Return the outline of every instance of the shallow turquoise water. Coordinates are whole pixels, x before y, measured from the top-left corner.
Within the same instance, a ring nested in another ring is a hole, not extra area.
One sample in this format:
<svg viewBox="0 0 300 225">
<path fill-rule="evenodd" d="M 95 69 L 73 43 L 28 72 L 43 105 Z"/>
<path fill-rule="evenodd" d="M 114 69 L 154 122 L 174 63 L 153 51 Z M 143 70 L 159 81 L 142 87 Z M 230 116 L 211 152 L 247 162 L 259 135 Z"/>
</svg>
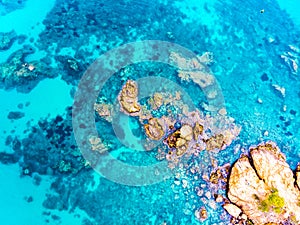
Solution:
<svg viewBox="0 0 300 225">
<path fill-rule="evenodd" d="M 229 224 L 229 216 L 219 204 L 204 196 L 197 196 L 197 186 L 207 192 L 209 188 L 202 179 L 196 181 L 179 168 L 181 179 L 171 177 L 159 183 L 147 186 L 127 186 L 112 181 L 100 175 L 85 163 L 74 138 L 71 115 L 74 95 L 82 76 L 98 57 L 124 44 L 144 40 L 159 40 L 178 44 L 200 55 L 206 52 L 213 52 L 215 62 L 209 66 L 217 81 L 224 97 L 227 112 L 242 128 L 239 138 L 225 150 L 215 155 L 219 165 L 233 162 L 251 145 L 266 140 L 274 140 L 286 155 L 288 162 L 294 170 L 300 159 L 299 122 L 300 91 L 299 70 L 295 69 L 295 64 L 299 65 L 300 43 L 299 29 L 300 23 L 300 5 L 296 0 L 282 1 L 210 1 L 173 1 L 169 0 L 148 2 L 143 0 L 94 1 L 82 2 L 75 0 L 55 0 L 48 1 L 26 0 L 19 3 L 0 1 L 0 64 L 1 83 L 0 96 L 1 101 L 0 160 L 0 221 L 6 225 L 27 224 L 160 224 L 202 224 L 193 213 L 207 202 L 208 218 L 203 224 Z M 125 80 L 151 76 L 161 76 L 179 84 L 193 101 L 194 105 L 202 110 L 206 98 L 200 88 L 193 84 L 181 81 L 175 76 L 174 68 L 158 63 L 138 63 L 128 66 L 110 78 L 101 93 L 105 102 L 114 103 Z M 115 137 L 115 131 L 109 122 L 96 118 L 98 131 L 110 146 L 111 155 L 124 163 L 136 165 L 149 165 L 157 162 L 154 152 L 141 152 L 134 149 L 144 137 L 137 121 L 132 120 L 128 123 L 123 117 L 118 121 L 126 132 L 132 131 L 122 142 Z M 211 173 L 211 168 L 207 152 L 202 152 L 198 160 L 204 166 L 198 177 Z M 23 67 L 28 72 L 22 77 L 16 75 Z M 188 181 L 188 187 L 182 187 L 183 180 Z M 284 88 L 284 95 L 274 87 Z M 129 58 L 130 53 L 126 52 L 121 57 Z M 32 73 L 29 64 L 35 67 Z M 121 171 L 109 171 L 117 174 Z"/>
</svg>

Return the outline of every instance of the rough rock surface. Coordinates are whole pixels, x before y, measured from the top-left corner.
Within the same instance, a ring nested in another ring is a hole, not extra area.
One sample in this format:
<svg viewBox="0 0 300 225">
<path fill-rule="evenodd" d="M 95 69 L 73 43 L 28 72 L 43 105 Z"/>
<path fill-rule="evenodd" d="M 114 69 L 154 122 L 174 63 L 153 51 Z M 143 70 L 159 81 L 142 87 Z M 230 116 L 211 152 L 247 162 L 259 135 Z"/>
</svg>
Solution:
<svg viewBox="0 0 300 225">
<path fill-rule="evenodd" d="M 240 208 L 233 204 L 227 203 L 225 204 L 224 204 L 223 208 L 231 215 L 236 218 L 239 217 L 239 216 L 242 212 Z"/>
<path fill-rule="evenodd" d="M 296 180 L 299 190 L 300 188 L 300 163 L 297 167 L 296 174 L 297 180 Z"/>
<path fill-rule="evenodd" d="M 162 123 L 159 119 L 155 118 L 151 118 L 150 120 L 149 118 L 149 123 L 144 125 L 145 130 L 146 134 L 150 139 L 155 140 L 159 140 L 163 137 L 165 133 Z"/>
<path fill-rule="evenodd" d="M 119 97 L 118 95 L 119 102 L 121 106 L 121 110 L 125 113 L 132 116 L 137 116 L 139 113 L 141 108 L 139 104 L 137 99 L 138 93 L 138 88 L 136 82 L 130 80 L 129 79 L 123 87 L 121 91 Z"/>
<path fill-rule="evenodd" d="M 228 196 L 231 202 L 240 207 L 242 210 L 254 224 L 266 224 L 270 223 L 275 224 L 283 224 L 287 223 L 296 224 L 300 224 L 300 193 L 299 189 L 295 183 L 294 173 L 286 162 L 285 157 L 280 151 L 276 144 L 272 142 L 267 142 L 251 148 L 250 151 L 250 158 L 243 156 L 236 162 L 232 168 L 229 180 Z"/>
</svg>

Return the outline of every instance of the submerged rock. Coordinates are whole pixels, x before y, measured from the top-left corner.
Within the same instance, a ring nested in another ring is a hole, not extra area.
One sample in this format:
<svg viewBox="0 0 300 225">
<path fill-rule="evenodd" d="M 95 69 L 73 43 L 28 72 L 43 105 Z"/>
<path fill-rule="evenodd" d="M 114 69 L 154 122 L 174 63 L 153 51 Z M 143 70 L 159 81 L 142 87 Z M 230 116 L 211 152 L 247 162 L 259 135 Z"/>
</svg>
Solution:
<svg viewBox="0 0 300 225">
<path fill-rule="evenodd" d="M 205 207 L 201 207 L 201 208 L 195 211 L 194 214 L 197 219 L 198 220 L 202 222 L 204 222 L 206 219 L 207 221 L 208 215 L 207 211 Z"/>
<path fill-rule="evenodd" d="M 254 224 L 283 224 L 287 223 L 298 224 L 300 223 L 300 193 L 299 188 L 296 184 L 293 172 L 287 163 L 284 155 L 280 151 L 276 144 L 272 142 L 266 142 L 254 147 L 250 148 L 250 157 L 244 156 L 237 161 L 232 168 L 229 180 L 228 195 L 229 200 L 241 209 Z M 299 181 L 299 172 L 297 175 L 298 176 L 297 181 Z"/>
<path fill-rule="evenodd" d="M 9 113 L 7 117 L 8 119 L 15 120 L 19 119 L 25 116 L 25 113 L 17 111 L 13 111 L 9 112 Z"/>
<path fill-rule="evenodd" d="M 6 33 L 0 32 L 0 51 L 3 51 L 9 49 L 17 38 L 17 35 L 15 31 L 13 31 Z"/>
<path fill-rule="evenodd" d="M 112 116 L 113 106 L 112 104 L 100 103 L 95 103 L 94 106 L 95 111 L 96 111 L 101 118 L 103 118 L 109 122 L 112 122 Z"/>
</svg>

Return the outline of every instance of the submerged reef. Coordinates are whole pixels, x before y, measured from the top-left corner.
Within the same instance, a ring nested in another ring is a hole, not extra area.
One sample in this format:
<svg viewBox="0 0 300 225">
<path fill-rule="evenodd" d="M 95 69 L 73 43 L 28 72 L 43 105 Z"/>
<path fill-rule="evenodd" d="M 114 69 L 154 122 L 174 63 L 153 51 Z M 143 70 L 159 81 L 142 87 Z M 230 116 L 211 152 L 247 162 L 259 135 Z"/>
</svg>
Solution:
<svg viewBox="0 0 300 225">
<path fill-rule="evenodd" d="M 49 175 L 56 180 L 51 184 L 52 193 L 47 195 L 43 205 L 49 214 L 52 209 L 65 210 L 71 213 L 77 208 L 84 210 L 92 221 L 81 224 L 196 224 L 194 219 L 207 224 L 229 224 L 229 215 L 222 211 L 221 204 L 234 218 L 231 224 L 299 224 L 296 198 L 300 184 L 300 164 L 294 177 L 284 160 L 272 151 L 267 152 L 265 143 L 253 148 L 249 157 L 244 155 L 232 168 L 229 180 L 230 165 L 239 155 L 240 151 L 247 152 L 246 146 L 254 140 L 268 138 L 291 146 L 291 151 L 284 152 L 290 157 L 297 154 L 292 148 L 298 149 L 297 109 L 300 93 L 291 91 L 299 84 L 299 38 L 298 31 L 285 11 L 281 10 L 276 2 L 254 4 L 250 1 L 218 1 L 213 5 L 205 3 L 205 10 L 212 16 L 206 17 L 191 5 L 192 10 L 201 16 L 188 23 L 189 15 L 180 10 L 187 8 L 176 5 L 179 1 L 106 1 L 102 0 L 80 1 L 56 0 L 46 19 L 40 23 L 46 27 L 38 37 L 17 37 L 15 32 L 0 33 L 0 51 L 8 50 L 13 53 L 0 65 L 1 88 L 8 89 L 16 88 L 19 92 L 29 92 L 41 79 L 58 77 L 75 87 L 87 67 L 100 55 L 117 46 L 138 40 L 163 40 L 178 43 L 196 52 L 214 51 L 190 60 L 175 52 L 170 53 L 169 60 L 180 66 L 176 72 L 164 65 L 148 66 L 144 64 L 132 65 L 121 70 L 115 78 L 111 78 L 104 90 L 106 99 L 95 103 L 96 125 L 101 137 L 89 136 L 87 141 L 97 157 L 108 151 L 119 154 L 119 159 L 127 163 L 138 162 L 145 163 L 144 158 L 135 154 L 120 152 L 121 144 L 116 139 L 112 126 L 116 110 L 136 123 L 132 133 L 148 151 L 143 153 L 159 160 L 167 160 L 175 174 L 173 178 L 154 186 L 133 188 L 114 183 L 102 177 L 98 179 L 81 154 L 74 140 L 69 107 L 66 118 L 59 116 L 50 119 L 44 119 L 28 130 L 23 138 L 10 136 L 6 140 L 13 153 L 0 152 L 0 162 L 4 164 L 18 163 L 23 176 L 41 177 Z M 146 99 L 139 98 L 139 93 L 143 87 L 136 84 L 139 77 L 154 75 L 174 80 L 190 92 L 196 108 L 185 103 L 184 94 L 179 91 L 158 90 Z M 27 0 L 0 1 L 0 16 L 22 7 Z M 214 107 L 221 104 L 206 104 L 212 101 L 218 102 L 222 97 L 213 76 L 207 68 L 211 66 L 227 100 L 227 109 Z M 259 175 L 257 167 L 269 168 L 268 173 L 281 168 L 280 173 L 272 174 L 274 180 L 264 171 Z M 125 130 L 119 128 L 117 136 L 133 145 Z M 13 111 L 6 116 L 11 120 L 27 117 L 17 111 Z M 254 156 L 260 156 L 269 163 L 269 159 L 277 163 L 272 169 Z M 119 95 L 119 108 L 114 107 L 109 99 Z M 237 119 L 244 129 L 240 132 L 240 128 L 231 117 Z M 206 24 L 206 18 L 216 19 L 210 24 Z M 229 183 L 236 175 L 237 183 Z M 266 13 L 259 13 L 263 5 Z M 247 193 L 255 193 L 258 197 L 252 196 Z M 27 28 L 35 30 L 36 25 Z M 295 193 L 289 199 L 287 194 Z M 245 171 L 246 167 L 253 177 Z M 250 183 L 253 179 L 259 183 Z"/>
<path fill-rule="evenodd" d="M 226 204 L 224 207 L 234 218 L 247 220 L 247 218 L 255 224 L 300 224 L 300 205 L 299 172 L 296 172 L 296 181 L 293 172 L 287 163 L 284 155 L 274 142 L 266 142 L 250 148 L 250 156 L 242 156 L 232 167 L 228 183 L 228 198 L 234 204 Z"/>
<path fill-rule="evenodd" d="M 182 80 L 189 81 L 191 80 L 202 88 L 205 88 L 213 84 L 215 79 L 213 75 L 209 73 L 205 64 L 209 65 L 213 62 L 212 55 L 213 54 L 208 52 L 201 56 L 200 56 L 196 59 L 187 59 L 183 57 L 179 54 L 175 52 L 171 52 L 170 56 L 170 60 L 177 63 L 178 64 L 180 68 L 191 68 L 195 70 L 193 71 L 185 71 L 184 69 L 180 69 L 178 72 L 178 77 Z"/>
<path fill-rule="evenodd" d="M 211 103 L 201 102 L 201 107 L 207 111 L 218 111 L 219 114 L 226 114 L 225 108 L 223 107 L 224 101 L 222 92 L 214 76 L 211 72 L 208 66 L 210 66 L 214 63 L 213 56 L 213 52 L 206 52 L 193 58 L 186 58 L 176 52 L 171 52 L 169 58 L 170 62 L 174 62 L 179 66 L 177 76 L 181 81 L 183 83 L 192 83 L 198 86 L 205 95 L 207 101 Z"/>
<path fill-rule="evenodd" d="M 0 32 L 0 51 L 3 51 L 8 49 L 12 46 L 14 42 L 17 38 L 17 35 L 15 31 L 10 31 L 12 32 Z"/>
<path fill-rule="evenodd" d="M 27 0 L 10 1 L 2 0 L 0 2 L 0 16 L 3 16 L 16 10 L 23 8 Z"/>
<path fill-rule="evenodd" d="M 26 57 L 35 52 L 34 46 L 28 45 L 24 45 L 22 49 L 15 52 L 9 56 L 6 62 L 0 65 L 0 78 L 1 82 L 0 84 L 0 88 L 9 89 L 17 88 L 17 91 L 26 93 L 31 91 L 42 79 L 55 77 L 55 70 L 51 69 L 47 64 L 41 61 L 27 61 Z"/>
</svg>

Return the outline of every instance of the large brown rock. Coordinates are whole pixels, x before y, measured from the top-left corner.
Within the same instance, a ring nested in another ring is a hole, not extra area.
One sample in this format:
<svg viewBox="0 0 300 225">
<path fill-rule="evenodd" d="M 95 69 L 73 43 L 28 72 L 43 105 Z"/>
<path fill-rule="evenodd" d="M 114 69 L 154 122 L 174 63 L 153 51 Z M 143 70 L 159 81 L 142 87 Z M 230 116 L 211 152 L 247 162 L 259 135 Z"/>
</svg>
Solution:
<svg viewBox="0 0 300 225">
<path fill-rule="evenodd" d="M 123 87 L 118 97 L 119 102 L 121 107 L 121 111 L 131 116 L 138 116 L 140 112 L 141 108 L 141 107 L 138 102 L 138 87 L 136 82 L 131 80 L 128 80 Z"/>
<path fill-rule="evenodd" d="M 296 182 L 299 189 L 300 189 L 300 164 L 298 164 L 296 172 Z"/>
<path fill-rule="evenodd" d="M 300 192 L 298 187 L 295 183 L 294 175 L 288 164 L 286 162 L 285 157 L 280 151 L 274 142 L 266 142 L 250 149 L 250 158 L 245 156 L 242 157 L 233 165 L 229 180 L 228 196 L 229 200 L 240 208 L 254 224 L 282 224 L 288 221 L 294 224 L 300 224 Z"/>
</svg>

